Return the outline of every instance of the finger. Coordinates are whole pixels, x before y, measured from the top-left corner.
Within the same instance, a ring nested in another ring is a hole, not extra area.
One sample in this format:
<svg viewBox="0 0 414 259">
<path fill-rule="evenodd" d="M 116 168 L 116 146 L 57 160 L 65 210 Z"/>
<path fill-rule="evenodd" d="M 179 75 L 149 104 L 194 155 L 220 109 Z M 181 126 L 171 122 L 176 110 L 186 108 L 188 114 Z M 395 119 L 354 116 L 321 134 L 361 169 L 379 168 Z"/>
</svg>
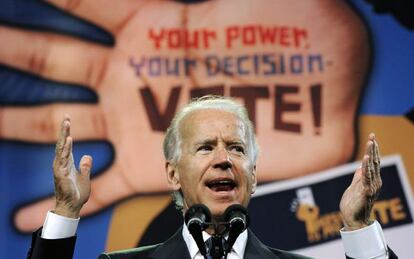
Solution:
<svg viewBox="0 0 414 259">
<path fill-rule="evenodd" d="M 372 181 L 371 173 L 371 169 L 369 165 L 369 161 L 370 159 L 369 155 L 365 155 L 362 162 L 362 172 L 364 181 L 363 181 L 365 186 L 370 186 Z"/>
<path fill-rule="evenodd" d="M 134 1 L 120 0 L 116 1 L 110 0 L 46 0 L 50 3 L 75 15 L 92 22 L 115 34 L 120 31 L 127 22 L 137 11 L 143 7 L 144 3 L 150 1 Z"/>
<path fill-rule="evenodd" d="M 362 165 L 355 171 L 351 184 L 352 185 L 353 185 L 357 183 L 361 178 L 363 176 L 363 172 Z"/>
<path fill-rule="evenodd" d="M 77 125 L 70 130 L 73 137 L 77 140 L 95 140 L 106 138 L 106 123 L 100 109 L 97 105 L 81 104 L 54 104 L 52 105 L 46 105 L 27 108 L 28 107 L 12 107 L 0 108 L 0 138 L 46 143 L 47 142 L 55 142 L 59 139 L 58 146 L 62 147 L 65 140 L 69 133 L 69 129 L 70 125 Z M 68 120 L 64 120 L 63 129 L 60 130 L 61 138 L 57 136 L 57 129 L 64 114 L 71 114 L 71 119 L 68 126 Z"/>
<path fill-rule="evenodd" d="M 157 181 L 152 184 L 148 184 L 147 181 L 138 181 L 139 185 L 133 185 L 131 179 L 127 179 L 126 174 L 119 165 L 116 163 L 104 173 L 94 178 L 91 183 L 91 193 L 88 201 L 83 207 L 81 211 L 81 217 L 95 213 L 116 202 L 138 193 L 155 192 L 165 191 L 169 189 L 165 180 L 164 182 Z M 15 215 L 15 224 L 18 229 L 23 232 L 31 232 L 42 225 L 47 211 L 53 208 L 55 204 L 54 198 L 48 198 L 25 207 L 17 211 Z M 88 168 L 89 164 L 88 158 L 84 158 L 84 162 L 87 164 L 85 170 Z"/>
<path fill-rule="evenodd" d="M 367 156 L 371 155 L 371 146 L 372 142 L 370 138 L 370 136 L 367 142 L 366 141 L 365 150 L 365 154 L 363 155 L 369 155 Z"/>
<path fill-rule="evenodd" d="M 139 173 L 133 174 L 127 172 L 128 169 L 123 169 L 116 161 L 108 170 L 108 171 L 92 179 L 91 184 L 91 194 L 87 203 L 83 207 L 81 211 L 81 215 L 88 215 L 96 212 L 116 202 L 138 193 L 151 193 L 164 191 L 168 190 L 167 181 L 159 181 L 157 176 L 157 181 L 152 180 L 150 176 L 147 175 L 137 182 L 135 178 L 139 177 Z"/>
<path fill-rule="evenodd" d="M 62 173 L 67 171 L 65 169 L 70 161 L 71 161 L 72 151 L 72 145 L 73 139 L 69 136 L 68 136 L 61 151 L 56 151 L 55 156 L 53 163 L 54 172 L 55 176 L 59 176 L 59 173 Z M 61 176 L 65 176 L 66 174 L 65 173 Z"/>
<path fill-rule="evenodd" d="M 44 32 L 35 32 L 27 30 L 17 29 L 12 29 L 4 26 L 0 26 L 0 45 L 3 49 L 0 53 L 0 62 L 18 69 L 44 77 L 53 80 L 83 85 L 92 88 L 98 86 L 105 73 L 107 56 L 109 52 L 108 48 L 95 44 L 78 40 L 67 36 L 63 36 Z"/>
<path fill-rule="evenodd" d="M 61 167 L 67 167 L 68 165 L 68 163 L 72 162 L 72 154 L 73 140 L 71 136 L 67 137 L 63 150 L 61 154 L 55 158 L 58 162 Z M 58 172 L 66 172 L 66 170 L 60 171 L 59 169 Z"/>
<path fill-rule="evenodd" d="M 370 185 L 367 185 L 368 188 L 369 186 L 370 194 L 371 195 L 375 194 L 378 188 L 378 183 L 375 172 L 374 153 L 375 153 L 374 148 L 374 144 L 373 140 L 370 140 L 369 151 L 369 157 L 368 164 L 370 175 Z"/>
<path fill-rule="evenodd" d="M 17 229 L 23 232 L 27 233 L 32 232 L 42 226 L 47 212 L 48 211 L 53 209 L 55 204 L 55 198 L 51 197 L 38 202 L 23 208 L 17 211 L 14 217 L 14 222 Z"/>
<path fill-rule="evenodd" d="M 370 139 L 373 143 L 373 157 L 374 165 L 377 165 L 379 169 L 380 163 L 380 157 L 379 146 L 375 136 L 372 132 L 370 135 Z"/>
<path fill-rule="evenodd" d="M 56 144 L 55 152 L 55 156 L 59 156 L 61 152 L 62 152 L 67 138 L 70 134 L 70 119 L 68 115 L 66 114 L 65 114 L 61 124 L 61 126 L 57 143 Z"/>
<path fill-rule="evenodd" d="M 116 166 L 112 166 L 108 171 L 92 180 L 91 185 L 91 193 L 88 202 L 83 207 L 81 211 L 81 217 L 97 212 L 115 202 L 125 198 L 129 195 L 133 195 L 135 193 L 132 187 L 127 184 Z M 31 232 L 41 226 L 44 220 L 44 217 L 48 211 L 54 207 L 55 202 L 54 198 L 48 198 L 32 204 L 17 211 L 15 215 L 15 224 L 18 229 L 23 232 Z M 80 169 L 87 170 L 89 165 L 89 162 L 87 158 L 83 158 Z"/>
<path fill-rule="evenodd" d="M 79 164 L 79 171 L 81 176 L 89 178 L 92 166 L 93 161 L 91 156 L 87 155 L 86 155 L 82 157 Z"/>
<path fill-rule="evenodd" d="M 377 188 L 380 188 L 382 185 L 382 181 L 380 173 L 381 169 L 380 162 L 380 156 L 379 147 L 377 142 L 375 138 L 373 138 L 373 161 L 374 165 L 373 178 L 376 183 Z"/>
<path fill-rule="evenodd" d="M 370 185 L 371 194 L 375 194 L 378 191 L 379 187 L 379 161 L 377 157 L 376 156 L 376 146 L 375 135 L 374 133 L 370 133 L 368 137 L 369 149 L 369 166 L 371 174 L 371 187 Z"/>
<path fill-rule="evenodd" d="M 370 141 L 369 142 L 369 165 L 371 173 L 374 173 L 374 144 L 372 140 Z"/>
</svg>

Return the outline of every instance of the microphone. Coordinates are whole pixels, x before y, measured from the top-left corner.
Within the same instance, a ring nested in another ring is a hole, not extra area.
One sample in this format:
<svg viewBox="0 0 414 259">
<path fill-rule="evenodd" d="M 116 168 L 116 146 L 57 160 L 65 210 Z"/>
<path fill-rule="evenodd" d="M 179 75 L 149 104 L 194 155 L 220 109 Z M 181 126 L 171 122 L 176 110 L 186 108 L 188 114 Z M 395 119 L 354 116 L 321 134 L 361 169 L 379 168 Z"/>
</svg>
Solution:
<svg viewBox="0 0 414 259">
<path fill-rule="evenodd" d="M 249 217 L 247 211 L 247 209 L 242 206 L 238 204 L 237 204 L 229 206 L 224 213 L 224 217 L 225 221 L 229 223 L 229 236 L 227 242 L 227 246 L 226 251 L 227 255 L 231 250 L 238 236 L 248 227 L 249 223 Z"/>
<path fill-rule="evenodd" d="M 211 222 L 211 214 L 208 208 L 204 205 L 200 204 L 197 204 L 190 207 L 187 211 L 185 215 L 185 222 L 188 229 L 190 233 L 193 237 L 199 249 L 200 253 L 204 256 L 206 256 L 206 249 L 202 234 L 202 231 L 206 229 L 208 225 L 207 223 Z"/>
</svg>

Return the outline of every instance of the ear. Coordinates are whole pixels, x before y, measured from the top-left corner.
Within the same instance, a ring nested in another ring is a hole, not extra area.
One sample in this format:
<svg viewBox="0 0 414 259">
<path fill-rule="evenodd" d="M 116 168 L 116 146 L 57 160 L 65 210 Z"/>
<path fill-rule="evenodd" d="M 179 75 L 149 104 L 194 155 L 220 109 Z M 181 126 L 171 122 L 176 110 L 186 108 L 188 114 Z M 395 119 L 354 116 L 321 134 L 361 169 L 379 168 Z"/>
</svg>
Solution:
<svg viewBox="0 0 414 259">
<path fill-rule="evenodd" d="M 168 183 L 169 183 L 173 190 L 177 191 L 181 188 L 179 176 L 176 164 L 173 163 L 169 161 L 166 161 L 165 166 L 165 167 L 167 178 Z"/>
<path fill-rule="evenodd" d="M 257 185 L 256 169 L 256 165 L 255 164 L 251 173 L 252 181 L 252 187 L 251 194 L 255 193 L 255 192 Z"/>
</svg>

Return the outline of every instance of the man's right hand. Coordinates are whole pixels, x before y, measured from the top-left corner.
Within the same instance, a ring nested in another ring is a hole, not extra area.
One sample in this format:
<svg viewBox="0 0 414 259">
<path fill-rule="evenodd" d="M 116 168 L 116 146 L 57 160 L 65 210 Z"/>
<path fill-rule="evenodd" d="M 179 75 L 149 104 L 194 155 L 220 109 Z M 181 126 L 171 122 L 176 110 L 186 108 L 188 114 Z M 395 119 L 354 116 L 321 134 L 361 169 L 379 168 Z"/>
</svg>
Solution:
<svg viewBox="0 0 414 259">
<path fill-rule="evenodd" d="M 55 208 L 53 212 L 59 215 L 72 218 L 78 218 L 82 207 L 87 201 L 89 197 L 91 188 L 90 179 L 90 173 L 92 166 L 92 157 L 87 155 L 83 156 L 80 161 L 79 168 L 79 172 L 75 166 L 72 151 L 72 145 L 73 141 L 70 135 L 70 118 L 66 114 L 61 124 L 60 135 L 56 145 L 55 156 L 53 164 L 53 169 L 56 201 Z"/>
</svg>

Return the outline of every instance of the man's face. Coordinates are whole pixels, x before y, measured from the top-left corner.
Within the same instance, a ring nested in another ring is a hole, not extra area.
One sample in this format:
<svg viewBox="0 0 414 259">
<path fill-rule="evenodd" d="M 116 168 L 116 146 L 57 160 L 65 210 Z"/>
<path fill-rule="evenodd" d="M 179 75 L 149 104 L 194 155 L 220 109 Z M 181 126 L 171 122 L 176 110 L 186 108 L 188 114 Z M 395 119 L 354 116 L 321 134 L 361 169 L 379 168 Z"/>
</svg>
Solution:
<svg viewBox="0 0 414 259">
<path fill-rule="evenodd" d="M 256 184 L 255 168 L 248 154 L 248 145 L 245 126 L 237 116 L 229 112 L 212 109 L 196 110 L 186 116 L 180 124 L 181 141 L 181 157 L 176 165 L 168 165 L 168 178 L 176 190 L 181 188 L 184 198 L 184 211 L 195 204 L 204 204 L 209 208 L 213 216 L 220 216 L 229 205 L 236 204 L 247 206 L 251 195 L 254 191 Z"/>
</svg>

